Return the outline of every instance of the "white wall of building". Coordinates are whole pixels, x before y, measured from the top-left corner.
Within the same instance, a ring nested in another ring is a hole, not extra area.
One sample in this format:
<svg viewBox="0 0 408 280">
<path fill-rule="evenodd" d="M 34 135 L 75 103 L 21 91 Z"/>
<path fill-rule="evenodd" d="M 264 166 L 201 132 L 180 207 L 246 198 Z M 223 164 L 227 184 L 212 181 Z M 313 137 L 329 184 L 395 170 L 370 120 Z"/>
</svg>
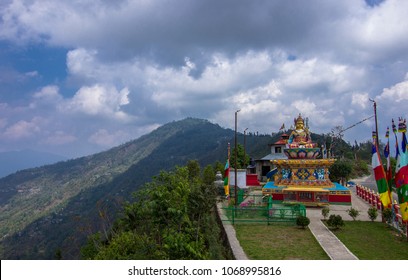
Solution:
<svg viewBox="0 0 408 280">
<path fill-rule="evenodd" d="M 246 170 L 242 169 L 238 169 L 237 172 L 237 186 L 240 188 L 245 188 L 247 187 L 246 180 Z M 229 177 L 230 187 L 235 186 L 235 173 L 234 169 L 231 168 L 230 170 Z"/>
</svg>

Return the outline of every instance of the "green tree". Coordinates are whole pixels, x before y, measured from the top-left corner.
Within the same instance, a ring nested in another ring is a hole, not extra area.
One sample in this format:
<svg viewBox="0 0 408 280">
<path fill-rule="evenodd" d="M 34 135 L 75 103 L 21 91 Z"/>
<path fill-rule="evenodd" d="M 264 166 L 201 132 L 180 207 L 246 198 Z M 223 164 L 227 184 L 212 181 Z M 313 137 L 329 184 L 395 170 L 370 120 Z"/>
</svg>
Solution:
<svg viewBox="0 0 408 280">
<path fill-rule="evenodd" d="M 58 260 L 62 260 L 62 250 L 59 248 L 58 248 L 55 253 L 54 258 L 54 259 Z"/>
<path fill-rule="evenodd" d="M 299 215 L 296 220 L 296 224 L 304 229 L 306 227 L 310 224 L 310 220 L 309 218 L 305 216 Z"/>
<path fill-rule="evenodd" d="M 344 222 L 341 216 L 339 215 L 330 215 L 329 219 L 327 221 L 328 226 L 335 229 L 338 229 L 344 226 Z"/>
<path fill-rule="evenodd" d="M 214 169 L 212 165 L 208 165 L 204 168 L 202 176 L 203 184 L 208 186 L 213 184 L 215 179 L 215 174 Z"/>
<path fill-rule="evenodd" d="M 200 165 L 198 161 L 199 160 L 189 160 L 187 163 L 188 174 L 188 178 L 191 180 L 198 178 L 200 175 Z"/>
<path fill-rule="evenodd" d="M 351 208 L 347 210 L 347 212 L 354 221 L 356 220 L 357 216 L 359 216 L 359 211 L 356 209 L 352 207 Z"/>
<path fill-rule="evenodd" d="M 90 237 L 87 245 L 82 248 L 82 257 L 86 259 L 199 259 L 220 258 L 220 256 L 229 256 L 221 243 L 220 232 L 215 216 L 215 211 L 216 192 L 212 177 L 213 173 L 212 167 L 205 167 L 202 176 L 197 176 L 197 165 L 196 161 L 190 161 L 186 167 L 177 167 L 172 171 L 163 171 L 135 194 L 136 202 L 125 204 L 122 217 L 115 224 L 106 240 L 102 240 L 99 233 Z M 204 183 L 204 177 L 206 182 L 211 184 Z"/>
<path fill-rule="evenodd" d="M 330 179 L 334 182 L 340 182 L 342 181 L 343 183 L 347 181 L 352 171 L 352 165 L 350 161 L 348 160 L 338 160 L 329 168 L 330 174 Z"/>
<path fill-rule="evenodd" d="M 109 245 L 101 247 L 98 253 L 95 257 L 95 259 L 116 260 L 134 259 L 137 260 L 158 259 L 162 259 L 165 255 L 162 249 L 158 247 L 156 242 L 150 237 L 143 234 L 135 234 L 131 231 L 124 231 L 117 234 L 109 241 Z"/>
<path fill-rule="evenodd" d="M 389 208 L 385 208 L 384 210 L 383 208 L 382 215 L 384 219 L 388 224 L 392 224 L 392 210 Z"/>
<path fill-rule="evenodd" d="M 246 167 L 249 163 L 250 157 L 246 153 L 244 158 L 244 147 L 240 144 L 238 144 L 237 147 L 237 168 L 240 169 L 246 168 Z M 234 147 L 231 152 L 230 163 L 231 167 L 235 168 L 235 147 Z"/>
<path fill-rule="evenodd" d="M 369 211 L 367 212 L 369 217 L 371 221 L 374 221 L 378 216 L 378 212 L 377 208 L 373 207 L 371 207 L 367 210 Z"/>
<path fill-rule="evenodd" d="M 329 207 L 323 207 L 321 213 L 322 211 L 322 215 L 324 218 L 324 220 L 326 220 L 328 215 L 329 215 L 330 210 Z"/>
<path fill-rule="evenodd" d="M 357 160 L 352 162 L 352 171 L 350 175 L 353 178 L 361 177 L 370 174 L 369 168 L 367 162 L 361 160 Z"/>
<path fill-rule="evenodd" d="M 220 161 L 216 161 L 214 165 L 214 172 L 217 173 L 215 172 L 219 171 L 222 173 L 220 174 L 224 174 L 225 163 L 227 162 L 221 163 Z"/>
</svg>

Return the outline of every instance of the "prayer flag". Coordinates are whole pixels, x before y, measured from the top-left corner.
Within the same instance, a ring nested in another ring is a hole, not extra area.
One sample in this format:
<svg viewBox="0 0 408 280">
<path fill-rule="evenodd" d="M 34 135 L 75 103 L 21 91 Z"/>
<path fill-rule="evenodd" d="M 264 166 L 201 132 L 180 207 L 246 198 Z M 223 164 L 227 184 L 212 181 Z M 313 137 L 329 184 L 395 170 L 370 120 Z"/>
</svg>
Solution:
<svg viewBox="0 0 408 280">
<path fill-rule="evenodd" d="M 401 216 L 403 221 L 408 221 L 408 213 L 407 190 L 407 183 L 406 181 L 408 176 L 408 172 L 407 167 L 408 166 L 407 159 L 408 161 L 407 140 L 405 134 L 406 129 L 403 128 L 403 124 L 400 118 L 400 123 L 398 131 L 402 133 L 402 145 L 401 149 L 402 153 L 400 153 L 397 134 L 397 129 L 394 123 L 394 120 L 392 120 L 392 126 L 395 137 L 395 143 L 396 155 L 395 157 L 397 161 L 395 168 L 395 187 L 397 191 L 398 199 L 398 203 L 400 207 Z"/>
<path fill-rule="evenodd" d="M 386 178 L 388 186 L 388 194 L 390 198 L 391 203 L 392 201 L 391 196 L 392 190 L 391 185 L 392 187 L 392 174 L 391 165 L 390 154 L 389 135 L 389 127 L 387 127 L 386 136 L 387 140 L 388 140 L 386 145 L 384 149 L 384 155 L 386 159 L 387 162 L 386 167 Z"/>
<path fill-rule="evenodd" d="M 400 122 L 398 131 L 403 133 L 402 134 L 401 152 L 397 151 L 397 158 L 395 179 L 395 183 L 398 197 L 398 201 L 403 221 L 408 221 L 408 153 L 407 146 L 406 131 L 405 120 L 400 119 Z M 397 147 L 398 149 L 398 142 Z"/>
<path fill-rule="evenodd" d="M 227 160 L 224 170 L 224 188 L 225 194 L 228 198 L 229 194 L 229 169 L 230 171 L 229 164 L 229 160 Z"/>
<path fill-rule="evenodd" d="M 284 122 L 280 128 L 280 131 L 285 129 L 285 125 Z"/>
<path fill-rule="evenodd" d="M 389 197 L 388 190 L 388 186 L 386 178 L 386 176 L 383 165 L 382 166 L 380 155 L 379 155 L 375 139 L 374 139 L 372 147 L 372 166 L 374 173 L 374 175 L 376 182 L 381 201 L 384 208 L 389 208 L 391 204 L 390 195 Z"/>
</svg>

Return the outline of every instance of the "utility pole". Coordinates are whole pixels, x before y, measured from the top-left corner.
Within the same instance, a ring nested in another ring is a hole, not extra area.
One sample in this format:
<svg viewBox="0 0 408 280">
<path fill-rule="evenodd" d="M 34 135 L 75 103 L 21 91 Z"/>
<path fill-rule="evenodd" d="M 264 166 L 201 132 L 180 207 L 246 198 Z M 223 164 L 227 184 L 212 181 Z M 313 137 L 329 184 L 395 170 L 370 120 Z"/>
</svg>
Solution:
<svg viewBox="0 0 408 280">
<path fill-rule="evenodd" d="M 237 115 L 240 110 L 237 110 L 235 113 L 235 160 L 234 177 L 235 181 L 234 184 L 234 190 L 235 202 L 235 206 L 237 206 L 237 155 L 238 157 L 237 152 Z"/>
<path fill-rule="evenodd" d="M 246 161 L 246 132 L 248 129 L 247 127 L 244 131 L 244 168 L 248 167 L 247 166 Z"/>
</svg>

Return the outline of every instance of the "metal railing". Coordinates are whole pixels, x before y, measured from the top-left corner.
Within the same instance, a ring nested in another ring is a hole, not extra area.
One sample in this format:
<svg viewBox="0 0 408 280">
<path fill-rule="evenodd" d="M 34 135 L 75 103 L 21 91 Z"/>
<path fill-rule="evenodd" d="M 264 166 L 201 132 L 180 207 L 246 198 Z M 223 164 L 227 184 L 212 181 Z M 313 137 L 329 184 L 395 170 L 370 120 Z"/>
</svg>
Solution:
<svg viewBox="0 0 408 280">
<path fill-rule="evenodd" d="M 254 195 L 245 195 L 237 206 L 235 206 L 234 201 L 224 201 L 223 207 L 221 207 L 223 214 L 221 218 L 222 222 L 229 222 L 233 224 L 238 223 L 265 223 L 269 224 L 278 223 L 286 223 L 295 224 L 298 216 L 306 216 L 306 207 L 302 204 L 291 204 L 275 203 L 270 196 Z"/>
</svg>

